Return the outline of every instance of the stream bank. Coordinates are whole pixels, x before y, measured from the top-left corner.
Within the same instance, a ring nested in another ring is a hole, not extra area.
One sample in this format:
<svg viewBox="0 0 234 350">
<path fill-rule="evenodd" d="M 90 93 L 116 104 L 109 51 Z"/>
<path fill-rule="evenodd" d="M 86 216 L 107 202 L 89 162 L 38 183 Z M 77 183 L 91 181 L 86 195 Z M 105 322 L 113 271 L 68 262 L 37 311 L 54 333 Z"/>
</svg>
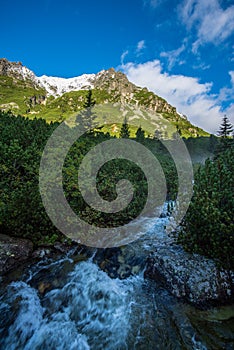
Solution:
<svg viewBox="0 0 234 350">
<path fill-rule="evenodd" d="M 33 251 L 33 245 L 31 241 L 24 239 L 14 238 L 4 235 L 0 235 L 0 275 L 7 274 L 21 265 L 29 266 L 34 263 L 69 256 L 76 257 L 77 261 L 88 258 L 93 257 L 93 261 L 105 272 L 112 278 L 126 279 L 131 276 L 137 275 L 140 271 L 144 271 L 144 277 L 154 280 L 174 296 L 192 304 L 199 308 L 207 308 L 213 306 L 218 306 L 234 303 L 234 273 L 231 271 L 219 270 L 213 261 L 202 256 L 195 254 L 186 253 L 182 248 L 174 243 L 173 239 L 168 236 L 165 229 L 165 224 L 168 218 L 160 218 L 156 220 L 156 226 L 150 230 L 147 234 L 138 240 L 126 246 L 116 248 L 100 249 L 89 248 L 75 243 L 71 245 L 66 244 L 56 243 L 52 246 L 46 246 L 40 247 Z"/>
</svg>

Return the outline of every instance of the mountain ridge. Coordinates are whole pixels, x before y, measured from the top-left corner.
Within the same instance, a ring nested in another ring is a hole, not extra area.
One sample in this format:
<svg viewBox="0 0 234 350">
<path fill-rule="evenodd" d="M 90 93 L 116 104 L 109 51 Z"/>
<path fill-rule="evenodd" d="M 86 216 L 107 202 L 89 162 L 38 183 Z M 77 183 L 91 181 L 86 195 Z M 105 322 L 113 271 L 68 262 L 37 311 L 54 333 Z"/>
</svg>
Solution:
<svg viewBox="0 0 234 350">
<path fill-rule="evenodd" d="M 118 103 L 124 106 L 129 105 L 137 109 L 142 108 L 164 117 L 175 125 L 184 124 L 183 128 L 186 128 L 186 132 L 181 133 L 185 136 L 209 135 L 205 131 L 191 124 L 187 119 L 187 117 L 177 112 L 175 107 L 171 106 L 166 100 L 150 91 L 146 88 L 141 88 L 130 82 L 125 74 L 112 68 L 107 70 L 103 70 L 95 74 L 85 74 L 71 78 L 51 77 L 44 75 L 37 77 L 33 71 L 26 67 L 20 62 L 11 62 L 4 58 L 0 60 L 0 87 L 3 93 L 0 93 L 0 110 L 6 111 L 10 111 L 14 114 L 21 114 L 28 117 L 32 116 L 41 117 L 50 120 L 63 120 L 69 116 L 78 112 L 82 109 L 83 103 L 85 99 L 85 91 L 92 89 L 97 103 L 103 104 L 114 103 Z"/>
</svg>

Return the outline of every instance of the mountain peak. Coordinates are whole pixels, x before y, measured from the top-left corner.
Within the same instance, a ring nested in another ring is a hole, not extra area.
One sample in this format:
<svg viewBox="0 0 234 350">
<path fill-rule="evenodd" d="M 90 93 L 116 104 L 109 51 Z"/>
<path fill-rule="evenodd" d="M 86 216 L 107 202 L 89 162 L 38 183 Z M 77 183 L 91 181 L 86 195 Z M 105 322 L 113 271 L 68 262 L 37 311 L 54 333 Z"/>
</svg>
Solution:
<svg viewBox="0 0 234 350">
<path fill-rule="evenodd" d="M 114 68 L 110 68 L 110 69 L 102 71 L 95 75 L 94 86 L 95 88 L 99 88 L 106 89 L 109 93 L 116 90 L 117 91 L 122 94 L 120 95 L 127 93 L 131 93 L 137 88 L 134 84 L 130 82 L 125 74 L 120 71 L 116 71 Z"/>
<path fill-rule="evenodd" d="M 34 87 L 38 87 L 38 85 L 36 77 L 34 73 L 20 62 L 11 62 L 5 58 L 1 58 L 0 61 L 0 76 L 8 76 L 14 78 L 12 79 L 17 79 L 27 81 Z"/>
<path fill-rule="evenodd" d="M 12 62 L 8 60 L 5 58 L 0 58 L 0 74 L 2 75 L 6 75 L 8 71 L 9 71 L 13 68 L 18 67 L 18 68 L 23 67 L 22 63 L 20 62 Z"/>
<path fill-rule="evenodd" d="M 37 78 L 39 83 L 50 95 L 59 96 L 66 92 L 83 90 L 91 88 L 93 88 L 93 84 L 92 83 L 95 77 L 95 74 L 83 74 L 83 75 L 72 78 L 65 78 L 49 76 L 44 75 L 40 77 Z"/>
</svg>

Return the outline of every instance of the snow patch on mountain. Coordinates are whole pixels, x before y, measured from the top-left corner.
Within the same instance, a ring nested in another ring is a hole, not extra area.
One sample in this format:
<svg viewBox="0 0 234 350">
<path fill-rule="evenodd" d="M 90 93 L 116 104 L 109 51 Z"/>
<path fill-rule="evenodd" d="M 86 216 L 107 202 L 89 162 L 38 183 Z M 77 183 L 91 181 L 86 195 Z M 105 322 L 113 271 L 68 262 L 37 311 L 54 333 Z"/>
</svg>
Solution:
<svg viewBox="0 0 234 350">
<path fill-rule="evenodd" d="M 51 95 L 55 96 L 60 96 L 66 92 L 82 90 L 82 89 L 86 89 L 93 88 L 93 83 L 95 78 L 95 74 L 84 74 L 82 75 L 77 77 L 71 78 L 64 78 L 48 76 L 44 75 L 40 77 L 37 78 L 40 85 L 45 88 L 47 92 Z"/>
<path fill-rule="evenodd" d="M 20 67 L 15 67 L 13 68 L 12 66 L 12 71 L 16 72 L 22 75 L 23 79 L 26 80 L 28 79 L 33 81 L 34 82 L 36 81 L 36 77 L 34 73 L 31 70 L 24 66 Z"/>
<path fill-rule="evenodd" d="M 27 67 L 23 66 L 21 62 L 11 62 L 4 58 L 3 58 L 1 59 L 0 60 L 0 75 L 12 77 L 26 81 L 30 81 L 36 85 L 38 84 L 37 82 L 37 78 L 33 72 L 29 69 Z"/>
<path fill-rule="evenodd" d="M 72 91 L 77 91 L 82 89 L 86 89 L 93 88 L 93 83 L 95 78 L 95 74 L 84 74 L 80 76 L 72 78 L 64 78 L 48 76 L 44 75 L 40 77 L 36 76 L 33 71 L 24 66 L 21 62 L 11 62 L 4 58 L 0 59 L 0 75 L 8 76 L 22 80 L 27 81 L 33 85 L 37 89 L 41 87 L 45 89 L 49 95 L 52 95 L 56 97 L 60 96 L 64 93 Z"/>
<path fill-rule="evenodd" d="M 187 116 L 177 111 L 177 114 L 183 119 L 187 120 Z"/>
</svg>

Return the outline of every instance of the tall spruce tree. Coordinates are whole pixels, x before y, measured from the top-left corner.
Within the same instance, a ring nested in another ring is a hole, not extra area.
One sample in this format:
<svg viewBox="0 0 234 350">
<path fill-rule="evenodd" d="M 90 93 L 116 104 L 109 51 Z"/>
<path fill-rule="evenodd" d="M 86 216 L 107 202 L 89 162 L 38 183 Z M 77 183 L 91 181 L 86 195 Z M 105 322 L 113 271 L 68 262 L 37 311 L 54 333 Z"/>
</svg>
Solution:
<svg viewBox="0 0 234 350">
<path fill-rule="evenodd" d="M 96 116 L 93 112 L 93 108 L 95 105 L 95 101 L 93 100 L 92 91 L 90 88 L 87 93 L 85 101 L 83 105 L 84 110 L 76 117 L 76 123 L 82 127 L 86 130 L 90 132 L 92 132 L 92 129 L 94 129 L 96 125 L 95 121 Z"/>
<path fill-rule="evenodd" d="M 140 142 L 143 142 L 145 138 L 145 132 L 141 127 L 140 125 L 136 132 L 136 140 Z"/>
<path fill-rule="evenodd" d="M 123 138 L 128 138 L 130 137 L 130 133 L 129 126 L 127 122 L 127 118 L 125 116 L 125 118 L 120 131 L 120 137 Z"/>
<path fill-rule="evenodd" d="M 218 136 L 220 136 L 220 141 L 215 150 L 215 153 L 216 157 L 219 153 L 223 152 L 229 148 L 233 146 L 233 138 L 232 134 L 234 130 L 233 127 L 228 118 L 225 114 L 224 116 L 218 132 Z"/>
<path fill-rule="evenodd" d="M 222 121 L 222 125 L 221 123 L 218 133 L 218 137 L 219 136 L 222 138 L 227 138 L 231 135 L 233 131 L 233 127 L 228 118 L 225 114 Z"/>
<path fill-rule="evenodd" d="M 86 99 L 83 106 L 86 109 L 91 109 L 93 106 L 94 108 L 95 102 L 93 99 L 92 92 L 91 88 L 90 90 L 89 88 L 88 93 L 86 97 Z"/>
</svg>

